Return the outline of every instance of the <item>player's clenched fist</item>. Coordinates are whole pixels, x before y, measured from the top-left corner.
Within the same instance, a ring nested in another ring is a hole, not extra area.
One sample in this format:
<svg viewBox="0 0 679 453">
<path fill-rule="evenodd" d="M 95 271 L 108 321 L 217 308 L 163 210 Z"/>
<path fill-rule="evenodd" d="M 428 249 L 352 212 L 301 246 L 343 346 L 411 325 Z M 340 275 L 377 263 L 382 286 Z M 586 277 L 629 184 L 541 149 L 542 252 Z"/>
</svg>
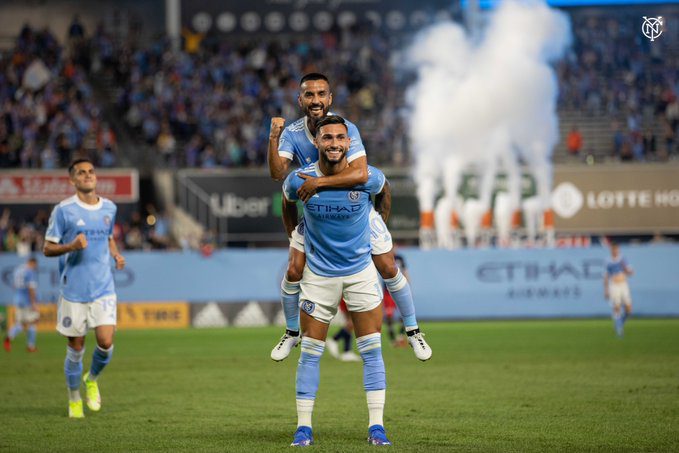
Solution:
<svg viewBox="0 0 679 453">
<path fill-rule="evenodd" d="M 76 237 L 72 242 L 71 245 L 74 251 L 75 250 L 81 250 L 86 248 L 88 244 L 86 237 L 84 233 L 79 233 Z"/>
<path fill-rule="evenodd" d="M 285 119 L 281 117 L 274 117 L 271 119 L 270 134 L 270 138 L 278 139 L 281 134 L 285 124 Z"/>
<path fill-rule="evenodd" d="M 116 270 L 120 270 L 124 269 L 125 265 L 126 264 L 125 259 L 122 255 L 116 253 L 113 257 L 114 260 L 116 265 Z"/>
</svg>

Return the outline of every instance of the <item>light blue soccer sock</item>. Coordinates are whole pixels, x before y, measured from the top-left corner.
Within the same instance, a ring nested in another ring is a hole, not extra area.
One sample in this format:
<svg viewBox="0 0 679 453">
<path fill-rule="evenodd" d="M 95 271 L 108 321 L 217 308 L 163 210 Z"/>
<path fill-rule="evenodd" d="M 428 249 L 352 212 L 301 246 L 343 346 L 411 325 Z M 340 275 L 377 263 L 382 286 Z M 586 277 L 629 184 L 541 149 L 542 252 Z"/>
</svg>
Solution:
<svg viewBox="0 0 679 453">
<path fill-rule="evenodd" d="M 622 310 L 621 314 L 622 324 L 624 325 L 628 317 L 628 314 L 626 310 Z"/>
<path fill-rule="evenodd" d="M 385 402 L 386 384 L 386 375 L 381 346 L 381 333 L 374 333 L 357 338 L 356 341 L 359 352 L 363 360 L 364 367 L 364 387 L 366 391 L 366 395 L 369 415 L 369 427 L 376 425 L 383 425 L 383 415 Z"/>
<path fill-rule="evenodd" d="M 366 391 L 381 390 L 386 389 L 386 376 L 384 362 L 382 357 L 381 342 L 381 335 L 379 332 L 360 337 L 356 339 L 357 346 L 364 363 L 364 387 Z"/>
<path fill-rule="evenodd" d="M 98 376 L 109 362 L 110 362 L 113 351 L 114 346 L 112 344 L 109 349 L 104 349 L 99 346 L 96 347 L 93 353 L 92 362 L 88 379 L 92 381 L 96 381 L 97 376 Z"/>
<path fill-rule="evenodd" d="M 621 314 L 617 314 L 617 316 L 614 312 L 613 317 L 614 325 L 616 333 L 619 337 L 623 335 L 623 322 L 624 324 L 623 318 Z"/>
<path fill-rule="evenodd" d="M 399 269 L 395 277 L 388 279 L 383 279 L 394 301 L 398 308 L 407 331 L 418 327 L 412 293 L 408 281 Z"/>
<path fill-rule="evenodd" d="M 37 333 L 37 329 L 35 325 L 30 325 L 27 330 L 27 344 L 29 348 L 34 348 L 36 344 Z"/>
<path fill-rule="evenodd" d="M 71 401 L 80 401 L 79 390 L 81 383 L 80 381 L 83 367 L 82 361 L 85 350 L 85 348 L 79 351 L 67 346 L 67 352 L 64 364 L 64 370 L 66 378 L 66 382 L 69 389 L 69 396 Z"/>
<path fill-rule="evenodd" d="M 16 324 L 9 330 L 8 335 L 7 335 L 10 340 L 13 340 L 17 335 L 23 331 L 23 326 L 19 323 L 17 324 Z"/>
<path fill-rule="evenodd" d="M 307 337 L 303 337 L 301 344 L 301 352 L 298 364 L 296 378 L 296 396 L 298 419 L 298 426 L 312 426 L 311 421 L 314 403 L 320 380 L 320 360 L 325 348 L 325 342 Z"/>
<path fill-rule="evenodd" d="M 291 331 L 299 332 L 299 302 L 300 282 L 289 282 L 285 276 L 281 283 L 281 302 L 286 320 L 286 328 Z"/>
</svg>

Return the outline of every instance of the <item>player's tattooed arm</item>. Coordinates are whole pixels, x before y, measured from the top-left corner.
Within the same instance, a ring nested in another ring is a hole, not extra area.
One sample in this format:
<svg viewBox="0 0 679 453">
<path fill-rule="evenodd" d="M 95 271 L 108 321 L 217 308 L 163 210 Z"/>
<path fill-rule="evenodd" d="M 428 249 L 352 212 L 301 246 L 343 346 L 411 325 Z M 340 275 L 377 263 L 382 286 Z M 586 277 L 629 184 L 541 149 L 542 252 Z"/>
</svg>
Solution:
<svg viewBox="0 0 679 453">
<path fill-rule="evenodd" d="M 298 189 L 297 194 L 303 202 L 307 201 L 323 187 L 348 188 L 367 183 L 368 178 L 367 159 L 364 155 L 349 163 L 347 167 L 338 174 L 320 177 L 316 177 L 306 174 L 299 174 L 305 181 L 302 186 Z"/>
<path fill-rule="evenodd" d="M 285 122 L 284 118 L 278 117 L 273 117 L 271 121 L 267 159 L 271 178 L 276 181 L 282 181 L 287 175 L 290 163 L 290 160 L 278 154 L 279 141 L 283 130 Z"/>
<path fill-rule="evenodd" d="M 81 250 L 87 248 L 87 241 L 86 237 L 83 233 L 79 233 L 73 241 L 67 244 L 59 244 L 49 241 L 45 241 L 43 249 L 43 252 L 46 257 L 56 257 L 68 253 Z"/>
<path fill-rule="evenodd" d="M 382 191 L 375 196 L 375 209 L 380 215 L 386 224 L 389 217 L 391 208 L 391 194 L 390 185 L 386 179 Z"/>
<path fill-rule="evenodd" d="M 296 202 L 287 200 L 284 196 L 282 199 L 282 218 L 285 229 L 287 234 L 290 239 L 292 233 L 297 226 L 298 222 L 298 211 Z"/>
</svg>

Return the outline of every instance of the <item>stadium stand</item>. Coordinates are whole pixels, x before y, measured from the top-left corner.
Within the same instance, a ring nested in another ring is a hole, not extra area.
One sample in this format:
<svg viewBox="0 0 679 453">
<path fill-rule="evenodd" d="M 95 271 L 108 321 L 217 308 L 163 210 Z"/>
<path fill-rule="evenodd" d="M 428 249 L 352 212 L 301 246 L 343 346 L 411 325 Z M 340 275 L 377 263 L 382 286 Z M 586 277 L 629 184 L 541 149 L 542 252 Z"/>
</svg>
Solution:
<svg viewBox="0 0 679 453">
<path fill-rule="evenodd" d="M 166 39 L 142 45 L 131 33 L 126 40 L 117 39 L 100 25 L 90 36 L 77 27 L 70 29 L 68 42 L 62 47 L 48 30 L 36 31 L 26 25 L 17 38 L 14 49 L 2 56 L 0 83 L 0 167 L 52 168 L 64 165 L 73 155 L 88 155 L 103 167 L 119 165 L 126 156 L 136 167 L 258 167 L 264 165 L 269 116 L 281 115 L 291 119 L 298 116 L 296 101 L 298 74 L 320 69 L 329 75 L 334 84 L 335 106 L 359 124 L 373 164 L 407 167 L 410 159 L 404 119 L 404 94 L 409 75 L 392 69 L 408 36 L 388 34 L 366 25 L 314 35 L 310 40 L 304 36 L 227 42 L 215 37 L 189 41 L 192 48 L 173 54 Z M 676 81 L 679 58 L 676 40 L 666 39 L 651 46 L 634 27 L 633 12 L 594 8 L 568 10 L 574 29 L 574 43 L 567 57 L 557 65 L 560 89 L 559 106 L 562 139 L 554 154 L 555 162 L 590 161 L 660 161 L 676 157 L 679 110 Z M 568 154 L 565 140 L 574 125 L 582 132 L 582 151 L 576 156 Z"/>
</svg>

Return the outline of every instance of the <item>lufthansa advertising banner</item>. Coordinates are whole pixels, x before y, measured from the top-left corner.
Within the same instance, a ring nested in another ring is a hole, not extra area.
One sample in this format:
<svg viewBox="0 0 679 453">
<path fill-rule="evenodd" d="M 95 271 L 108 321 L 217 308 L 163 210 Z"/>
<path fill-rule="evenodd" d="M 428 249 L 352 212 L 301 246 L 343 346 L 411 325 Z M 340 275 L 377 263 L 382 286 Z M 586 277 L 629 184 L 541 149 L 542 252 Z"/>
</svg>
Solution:
<svg viewBox="0 0 679 453">
<path fill-rule="evenodd" d="M 582 166 L 561 166 L 556 169 L 554 176 L 553 207 L 555 214 L 555 227 L 558 232 L 595 233 L 607 234 L 626 233 L 640 233 L 653 234 L 657 232 L 679 232 L 679 166 L 663 164 L 626 165 L 622 164 L 592 167 Z"/>
</svg>

